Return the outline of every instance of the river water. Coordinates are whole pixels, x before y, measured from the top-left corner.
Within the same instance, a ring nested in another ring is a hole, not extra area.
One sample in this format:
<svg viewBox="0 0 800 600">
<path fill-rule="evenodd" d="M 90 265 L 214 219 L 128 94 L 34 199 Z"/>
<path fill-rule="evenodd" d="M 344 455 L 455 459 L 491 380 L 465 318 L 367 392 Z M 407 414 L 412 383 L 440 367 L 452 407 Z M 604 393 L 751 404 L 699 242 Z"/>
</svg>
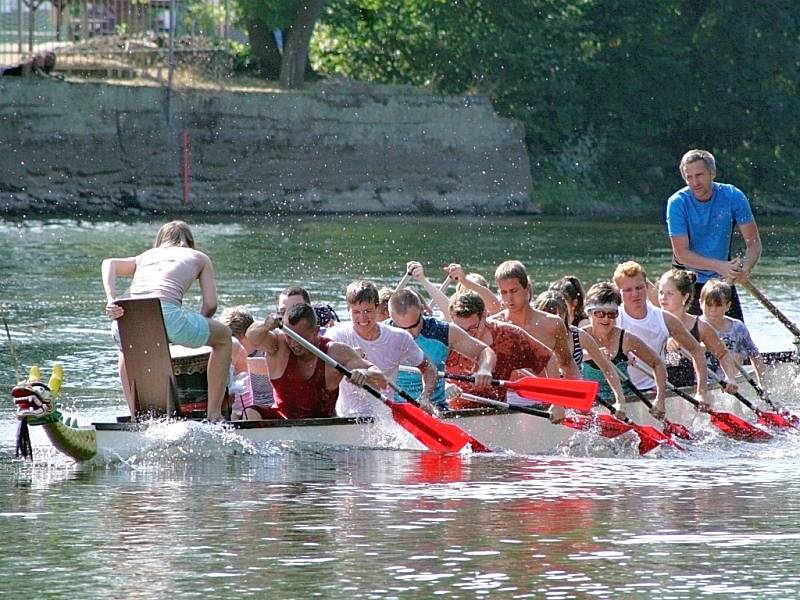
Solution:
<svg viewBox="0 0 800 600">
<path fill-rule="evenodd" d="M 421 452 L 309 447 L 289 443 L 250 445 L 200 425 L 166 427 L 163 442 L 134 455 L 79 465 L 56 454 L 34 430 L 35 462 L 14 460 L 15 423 L 8 394 L 0 414 L 0 595 L 11 597 L 130 598 L 193 597 L 238 598 L 596 598 L 797 597 L 800 593 L 800 484 L 797 480 L 800 433 L 782 433 L 765 445 L 734 442 L 713 435 L 683 453 L 667 452 L 642 458 L 622 448 L 563 448 L 554 456 L 481 455 L 441 456 Z M 434 280 L 442 279 L 434 267 L 454 260 L 488 276 L 499 261 L 517 257 L 529 266 L 536 293 L 562 274 L 574 273 L 587 283 L 609 277 L 616 262 L 636 257 L 655 275 L 669 267 L 669 251 L 662 227 L 656 224 L 497 219 L 301 218 L 200 224 L 194 227 L 197 244 L 214 258 L 222 307 L 245 303 L 260 317 L 273 308 L 277 291 L 289 283 L 305 283 L 316 299 L 343 309 L 343 287 L 356 276 L 394 285 L 407 259 L 421 259 Z M 17 354 L 13 356 L 4 332 L 0 351 L 0 389 L 8 390 L 15 380 L 15 363 L 42 365 L 46 376 L 54 359 L 63 363 L 66 375 L 61 401 L 83 420 L 106 420 L 124 412 L 98 268 L 103 257 L 135 255 L 150 245 L 160 223 L 63 221 L 0 221 L 0 301 Z M 755 281 L 791 320 L 800 320 L 797 224 L 760 223 L 766 251 Z M 788 350 L 792 336 L 749 296 L 742 294 L 747 321 L 761 350 Z M 800 410 L 793 372 L 776 382 L 781 400 Z M 197 306 L 196 293 L 186 303 Z"/>
</svg>

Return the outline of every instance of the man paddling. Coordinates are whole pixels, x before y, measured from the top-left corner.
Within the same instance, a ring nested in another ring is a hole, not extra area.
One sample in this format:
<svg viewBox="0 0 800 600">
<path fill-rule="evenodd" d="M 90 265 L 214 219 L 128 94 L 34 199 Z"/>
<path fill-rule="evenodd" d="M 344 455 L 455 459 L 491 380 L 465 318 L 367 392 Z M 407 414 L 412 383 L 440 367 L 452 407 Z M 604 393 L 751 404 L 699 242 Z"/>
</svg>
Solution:
<svg viewBox="0 0 800 600">
<path fill-rule="evenodd" d="M 254 323 L 247 331 L 247 337 L 257 348 L 265 351 L 270 376 L 274 391 L 275 404 L 274 408 L 255 406 L 262 418 L 283 418 L 288 419 L 334 417 L 339 385 L 344 375 L 323 362 L 297 342 L 276 329 L 281 326 L 281 319 L 276 315 L 269 315 L 262 323 Z M 316 313 L 310 305 L 302 303 L 290 308 L 286 313 L 284 322 L 309 343 L 319 348 L 351 372 L 351 381 L 358 386 L 366 384 L 382 390 L 387 384 L 385 377 L 374 365 L 363 358 L 351 347 L 319 336 Z"/>
<path fill-rule="evenodd" d="M 427 359 L 433 363 L 437 370 L 443 370 L 445 361 L 450 351 L 453 350 L 473 360 L 478 367 L 474 373 L 476 387 L 487 388 L 491 385 L 492 374 L 496 361 L 496 356 L 493 350 L 482 342 L 474 338 L 457 325 L 429 316 L 424 316 L 422 304 L 418 295 L 406 288 L 394 293 L 389 300 L 390 324 L 408 332 L 425 353 Z M 397 383 L 400 388 L 415 398 L 421 394 L 423 387 L 419 374 L 400 372 L 397 378 Z M 447 409 L 443 381 L 439 380 L 431 399 L 435 408 Z"/>
<path fill-rule="evenodd" d="M 717 278 L 733 283 L 746 281 L 761 256 L 762 247 L 759 232 L 748 200 L 744 193 L 733 185 L 714 182 L 716 171 L 715 158 L 709 151 L 694 149 L 685 153 L 680 162 L 680 173 L 687 186 L 674 193 L 667 201 L 666 218 L 668 232 L 673 252 L 673 266 L 680 269 L 690 268 L 698 274 L 693 302 L 687 311 L 700 316 L 699 296 L 703 284 L 710 279 Z M 747 246 L 743 259 L 731 259 L 730 251 L 734 223 L 738 228 Z M 731 309 L 727 314 L 735 319 L 743 320 L 738 294 L 733 287 Z"/>
<path fill-rule="evenodd" d="M 557 377 L 562 373 L 565 378 L 582 379 L 577 367 L 572 357 L 570 345 L 570 335 L 563 320 L 554 315 L 532 308 L 530 304 L 531 297 L 530 282 L 525 266 L 519 261 L 509 260 L 500 264 L 495 271 L 495 280 L 505 308 L 491 316 L 494 320 L 508 322 L 521 328 L 553 351 L 559 374 L 553 366 L 548 371 L 548 376 Z M 450 276 L 457 281 L 480 295 L 490 312 L 492 306 L 498 306 L 496 298 L 490 289 L 467 279 L 460 265 L 452 264 L 447 268 Z"/>
<path fill-rule="evenodd" d="M 367 360 L 379 368 L 387 379 L 394 380 L 397 376 L 400 365 L 415 367 L 422 373 L 422 392 L 417 400 L 424 407 L 430 408 L 430 400 L 437 382 L 437 371 L 408 332 L 377 321 L 379 294 L 377 287 L 371 281 L 357 280 L 348 285 L 345 296 L 351 323 L 341 323 L 325 332 L 332 341 L 344 343 L 361 351 Z M 376 404 L 363 389 L 344 379 L 340 385 L 336 411 L 338 416 L 373 416 Z M 392 392 L 386 392 L 390 399 Z"/>
<path fill-rule="evenodd" d="M 512 373 L 519 369 L 526 369 L 537 375 L 542 375 L 553 353 L 543 344 L 518 327 L 510 323 L 487 319 L 486 305 L 477 293 L 470 291 L 456 293 L 450 300 L 449 311 L 453 323 L 465 330 L 468 334 L 486 344 L 493 349 L 497 357 L 493 374 L 496 379 L 508 380 L 512 378 Z M 476 368 L 473 360 L 455 352 L 450 352 L 446 364 L 447 371 L 458 374 L 470 373 Z M 502 401 L 506 401 L 506 387 L 493 387 L 487 390 L 482 391 L 482 395 Z M 475 408 L 483 405 L 458 398 L 449 400 L 450 408 Z M 464 392 L 475 393 L 474 384 L 458 384 Z"/>
<path fill-rule="evenodd" d="M 650 303 L 647 297 L 647 276 L 643 267 L 635 261 L 628 261 L 617 265 L 613 277 L 622 299 L 621 309 L 616 319 L 616 326 L 632 333 L 649 346 L 662 361 L 665 357 L 667 340 L 671 337 L 691 355 L 697 382 L 696 392 L 702 407 L 708 408 L 707 395 L 707 370 L 704 347 L 696 340 L 677 317 Z M 629 375 L 634 386 L 641 390 L 650 390 L 656 386 L 654 378 L 639 369 L 632 369 Z"/>
</svg>

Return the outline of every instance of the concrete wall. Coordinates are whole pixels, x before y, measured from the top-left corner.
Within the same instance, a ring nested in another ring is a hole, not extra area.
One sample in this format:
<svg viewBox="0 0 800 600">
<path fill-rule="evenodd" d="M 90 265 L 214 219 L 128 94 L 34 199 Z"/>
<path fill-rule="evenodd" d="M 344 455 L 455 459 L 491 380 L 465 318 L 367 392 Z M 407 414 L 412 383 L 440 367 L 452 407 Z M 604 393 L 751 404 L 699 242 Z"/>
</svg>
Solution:
<svg viewBox="0 0 800 600">
<path fill-rule="evenodd" d="M 217 213 L 314 212 L 529 212 L 534 209 L 529 200 L 530 176 L 521 123 L 496 116 L 490 103 L 483 97 L 440 97 L 413 88 L 334 83 L 317 84 L 301 92 L 237 92 L 184 91 L 173 95 L 173 127 L 169 127 L 166 89 L 6 78 L 0 82 L 0 214 L 66 213 L 85 216 L 184 211 L 181 174 L 181 133 L 188 130 L 190 147 L 190 212 Z"/>
</svg>

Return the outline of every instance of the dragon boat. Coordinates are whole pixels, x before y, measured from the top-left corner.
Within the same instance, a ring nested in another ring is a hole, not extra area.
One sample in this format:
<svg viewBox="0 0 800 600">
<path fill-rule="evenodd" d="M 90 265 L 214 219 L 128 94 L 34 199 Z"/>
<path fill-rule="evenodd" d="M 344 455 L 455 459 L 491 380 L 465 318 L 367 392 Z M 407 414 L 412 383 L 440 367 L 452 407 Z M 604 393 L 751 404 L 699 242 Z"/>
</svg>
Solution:
<svg viewBox="0 0 800 600">
<path fill-rule="evenodd" d="M 380 404 L 376 405 L 376 416 L 365 418 L 334 418 L 234 421 L 218 424 L 204 423 L 202 418 L 207 398 L 205 370 L 208 354 L 204 350 L 171 354 L 157 299 L 125 300 L 125 316 L 119 320 L 119 333 L 139 419 L 123 416 L 111 421 L 80 425 L 76 418 L 64 418 L 54 403 L 61 372 L 56 370 L 49 386 L 38 379 L 38 369 L 11 390 L 20 426 L 17 443 L 17 455 L 30 456 L 32 452 L 28 428 L 41 426 L 55 449 L 79 462 L 102 458 L 131 456 L 140 452 L 154 432 L 172 422 L 183 422 L 208 428 L 256 444 L 288 441 L 332 446 L 424 450 L 425 446 L 392 419 L 389 409 Z M 582 432 L 514 409 L 481 408 L 445 412 L 439 416 L 443 422 L 455 424 L 488 448 L 530 455 L 551 454 L 580 435 L 592 435 L 592 430 Z M 690 426 L 698 413 L 683 399 L 673 393 L 667 397 L 667 419 Z M 625 410 L 633 421 L 656 426 L 660 425 L 649 414 L 644 403 L 632 397 Z M 764 354 L 767 362 L 778 363 L 796 360 L 794 351 Z M 723 399 L 724 409 L 743 417 L 750 417 L 733 397 Z"/>
</svg>

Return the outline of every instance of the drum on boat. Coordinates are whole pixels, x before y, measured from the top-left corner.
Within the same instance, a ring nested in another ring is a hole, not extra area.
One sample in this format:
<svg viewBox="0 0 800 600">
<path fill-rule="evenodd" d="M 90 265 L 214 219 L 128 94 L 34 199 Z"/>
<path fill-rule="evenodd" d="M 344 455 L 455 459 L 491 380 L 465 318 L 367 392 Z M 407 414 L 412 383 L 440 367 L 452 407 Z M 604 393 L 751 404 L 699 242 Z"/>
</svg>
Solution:
<svg viewBox="0 0 800 600">
<path fill-rule="evenodd" d="M 208 345 L 197 348 L 190 348 L 179 345 L 171 344 L 170 350 L 172 369 L 176 381 L 178 405 L 178 412 L 180 416 L 192 416 L 196 412 L 205 414 L 207 408 L 208 396 L 207 368 L 211 350 Z"/>
</svg>

